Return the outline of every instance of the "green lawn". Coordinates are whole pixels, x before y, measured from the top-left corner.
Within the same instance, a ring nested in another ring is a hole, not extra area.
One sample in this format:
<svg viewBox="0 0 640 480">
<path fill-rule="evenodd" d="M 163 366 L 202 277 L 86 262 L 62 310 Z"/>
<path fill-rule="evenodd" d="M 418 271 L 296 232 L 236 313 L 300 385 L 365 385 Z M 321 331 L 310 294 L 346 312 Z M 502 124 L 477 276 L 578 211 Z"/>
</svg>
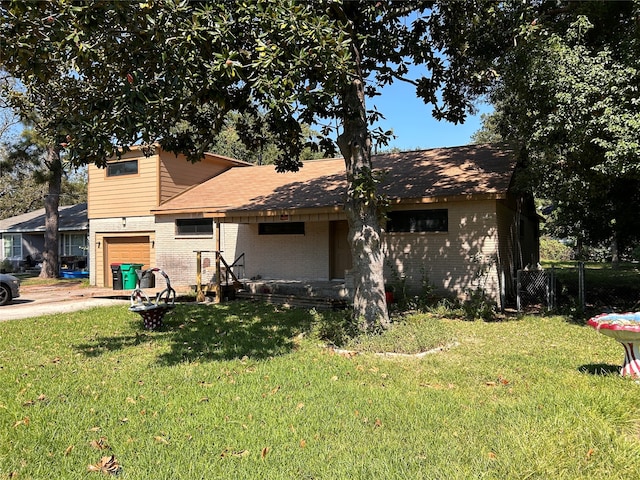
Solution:
<svg viewBox="0 0 640 480">
<path fill-rule="evenodd" d="M 181 305 L 167 319 L 163 331 L 143 331 L 139 317 L 120 307 L 0 323 L 0 478 L 49 479 L 99 478 L 103 475 L 87 469 L 112 454 L 122 479 L 520 479 L 626 479 L 640 476 L 640 384 L 617 374 L 623 348 L 588 327 L 571 324 L 561 317 L 536 318 L 489 323 L 414 317 L 389 335 L 388 345 L 398 345 L 402 336 L 419 349 L 442 346 L 446 349 L 420 358 L 377 356 L 370 341 L 355 342 L 367 350 L 362 355 L 338 354 L 324 347 L 313 333 L 319 314 L 239 302 L 222 305 Z"/>
</svg>

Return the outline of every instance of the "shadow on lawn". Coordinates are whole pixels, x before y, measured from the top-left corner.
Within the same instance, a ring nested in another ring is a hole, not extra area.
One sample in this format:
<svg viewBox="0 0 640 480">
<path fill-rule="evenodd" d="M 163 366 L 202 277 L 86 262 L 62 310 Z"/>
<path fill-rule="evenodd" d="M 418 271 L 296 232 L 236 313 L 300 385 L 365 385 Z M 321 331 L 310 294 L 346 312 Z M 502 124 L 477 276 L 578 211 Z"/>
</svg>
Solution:
<svg viewBox="0 0 640 480">
<path fill-rule="evenodd" d="M 616 375 L 620 376 L 620 365 L 603 364 L 602 363 L 598 364 L 588 364 L 580 366 L 578 369 L 581 373 L 585 373 L 593 375 L 601 376 Z"/>
<path fill-rule="evenodd" d="M 220 305 L 184 304 L 178 306 L 164 318 L 163 326 L 159 330 L 149 331 L 143 329 L 142 320 L 136 315 L 135 321 L 141 331 L 133 335 L 127 335 L 96 338 L 94 342 L 78 345 L 77 349 L 87 356 L 97 356 L 108 351 L 118 350 L 154 340 L 169 343 L 170 351 L 159 356 L 158 363 L 165 365 L 173 365 L 185 362 L 229 360 L 246 357 L 259 360 L 288 353 L 295 349 L 295 337 L 311 328 L 312 318 L 308 311 L 300 309 L 285 309 L 281 307 L 238 301 Z"/>
</svg>

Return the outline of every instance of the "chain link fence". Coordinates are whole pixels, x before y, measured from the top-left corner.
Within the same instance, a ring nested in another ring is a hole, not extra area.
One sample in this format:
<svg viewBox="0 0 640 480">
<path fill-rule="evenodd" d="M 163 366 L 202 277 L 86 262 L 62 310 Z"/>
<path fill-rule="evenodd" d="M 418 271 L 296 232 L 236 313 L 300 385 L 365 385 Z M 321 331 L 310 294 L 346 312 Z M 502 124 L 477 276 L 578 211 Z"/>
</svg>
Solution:
<svg viewBox="0 0 640 480">
<path fill-rule="evenodd" d="M 539 308 L 542 307 L 548 310 L 552 310 L 555 306 L 555 297 L 556 289 L 554 272 L 551 270 L 517 270 L 517 307 L 518 311 L 533 307 Z"/>
<path fill-rule="evenodd" d="M 599 313 L 614 311 L 638 311 L 640 307 L 640 266 L 629 264 L 614 267 L 610 264 L 587 264 L 583 262 L 578 262 L 572 265 L 533 270 L 521 270 L 517 272 L 517 311 L 538 308 L 557 311 L 562 313 L 581 314 L 588 316 Z"/>
</svg>

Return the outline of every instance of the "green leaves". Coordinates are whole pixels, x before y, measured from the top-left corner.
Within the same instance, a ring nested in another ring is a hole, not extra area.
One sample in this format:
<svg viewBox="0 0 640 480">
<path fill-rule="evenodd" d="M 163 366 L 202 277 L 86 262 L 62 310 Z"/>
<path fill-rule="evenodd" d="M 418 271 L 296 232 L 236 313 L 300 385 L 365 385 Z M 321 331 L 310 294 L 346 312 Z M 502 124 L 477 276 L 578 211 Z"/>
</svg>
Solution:
<svg viewBox="0 0 640 480">
<path fill-rule="evenodd" d="M 502 118 L 500 122 L 505 139 L 517 142 L 526 156 L 529 187 L 556 205 L 557 235 L 578 235 L 593 242 L 608 241 L 616 234 L 621 244 L 628 244 L 638 236 L 631 233 L 635 227 L 622 231 L 620 225 L 635 225 L 635 215 L 629 215 L 628 204 L 640 208 L 637 196 L 633 194 L 622 200 L 618 192 L 621 188 L 634 190 L 640 178 L 638 127 L 640 123 L 640 109 L 638 105 L 638 26 L 630 20 L 637 14 L 637 4 L 622 2 L 599 4 L 587 2 L 569 5 L 561 12 L 542 8 L 522 20 L 523 32 L 510 55 L 505 57 L 502 67 L 502 83 L 493 96 Z"/>
</svg>

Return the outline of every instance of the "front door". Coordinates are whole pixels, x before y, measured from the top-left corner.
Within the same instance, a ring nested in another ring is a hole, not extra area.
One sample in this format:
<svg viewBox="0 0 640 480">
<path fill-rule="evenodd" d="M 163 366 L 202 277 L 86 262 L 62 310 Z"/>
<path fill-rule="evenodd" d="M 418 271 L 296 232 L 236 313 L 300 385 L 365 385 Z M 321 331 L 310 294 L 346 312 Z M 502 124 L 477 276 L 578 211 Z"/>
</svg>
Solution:
<svg viewBox="0 0 640 480">
<path fill-rule="evenodd" d="M 335 221 L 330 222 L 330 279 L 345 279 L 345 270 L 352 269 L 352 258 L 350 246 L 348 242 L 348 235 L 349 229 L 347 220 Z"/>
</svg>

